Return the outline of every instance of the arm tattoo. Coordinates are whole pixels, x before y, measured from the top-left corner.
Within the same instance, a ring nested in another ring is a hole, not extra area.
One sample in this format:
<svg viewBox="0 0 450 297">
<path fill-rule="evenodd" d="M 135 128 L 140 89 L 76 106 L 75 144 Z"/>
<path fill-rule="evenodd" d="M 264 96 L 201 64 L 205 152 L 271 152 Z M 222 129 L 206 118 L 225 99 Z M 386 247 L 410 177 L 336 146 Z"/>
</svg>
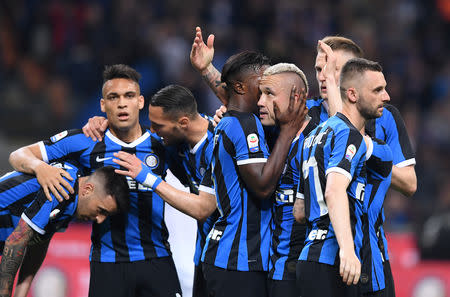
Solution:
<svg viewBox="0 0 450 297">
<path fill-rule="evenodd" d="M 29 241 L 34 235 L 35 231 L 29 227 L 27 223 L 21 219 L 18 225 L 11 235 L 6 240 L 0 265 L 0 297 L 7 296 L 11 296 L 12 292 L 13 284 L 15 276 L 19 268 L 26 250 L 26 246 Z"/>
<path fill-rule="evenodd" d="M 223 90 L 224 88 L 224 86 L 222 82 L 221 81 L 221 73 L 215 69 L 213 70 L 208 70 L 208 72 L 202 76 L 203 79 L 213 91 L 216 95 L 219 95 L 221 91 L 219 88 L 220 86 Z"/>
</svg>

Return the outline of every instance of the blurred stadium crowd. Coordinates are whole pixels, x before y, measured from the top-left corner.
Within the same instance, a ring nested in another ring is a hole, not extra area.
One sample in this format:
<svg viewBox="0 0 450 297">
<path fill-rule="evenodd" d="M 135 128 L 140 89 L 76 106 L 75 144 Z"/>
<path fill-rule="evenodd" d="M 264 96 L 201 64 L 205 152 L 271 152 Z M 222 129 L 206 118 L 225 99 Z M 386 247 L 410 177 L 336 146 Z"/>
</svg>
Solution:
<svg viewBox="0 0 450 297">
<path fill-rule="evenodd" d="M 45 138 L 67 128 L 80 128 L 90 116 L 100 114 L 98 100 L 101 96 L 101 75 L 104 65 L 123 63 L 133 65 L 143 76 L 141 92 L 149 99 L 156 90 L 170 83 L 181 84 L 191 89 L 199 102 L 200 112 L 211 113 L 218 107 L 219 102 L 190 65 L 189 54 L 196 26 L 200 25 L 206 34 L 215 33 L 215 66 L 220 70 L 227 57 L 241 50 L 250 49 L 260 51 L 278 61 L 291 61 L 304 70 L 312 85 L 310 96 L 317 95 L 317 86 L 314 79 L 314 63 L 317 40 L 327 35 L 340 34 L 353 39 L 364 49 L 367 58 L 381 62 L 386 75 L 392 102 L 401 111 L 416 152 L 418 189 L 413 198 L 408 199 L 392 191 L 386 200 L 387 230 L 396 231 L 415 230 L 425 250 L 435 248 L 432 242 L 450 246 L 450 220 L 450 71 L 450 0 L 421 1 L 417 0 L 341 0 L 292 1 L 288 0 L 192 0 L 188 1 L 124 0 L 72 0 L 7 0 L 0 3 L 0 94 L 2 105 L 0 112 L 0 169 L 2 173 L 10 170 L 7 160 L 9 152 L 18 146 Z M 144 111 L 142 119 L 148 118 Z"/>
</svg>

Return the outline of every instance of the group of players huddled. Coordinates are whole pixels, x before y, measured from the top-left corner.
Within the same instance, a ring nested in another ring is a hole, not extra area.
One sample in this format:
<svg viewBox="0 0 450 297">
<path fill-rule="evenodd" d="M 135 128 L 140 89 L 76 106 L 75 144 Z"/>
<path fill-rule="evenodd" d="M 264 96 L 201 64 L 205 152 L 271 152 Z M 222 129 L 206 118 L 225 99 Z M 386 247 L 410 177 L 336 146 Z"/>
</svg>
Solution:
<svg viewBox="0 0 450 297">
<path fill-rule="evenodd" d="M 168 242 L 168 233 L 164 220 L 164 203 L 168 204 L 198 220 L 193 297 L 282 296 L 396 296 L 383 226 L 384 217 L 383 204 L 389 186 L 410 197 L 416 190 L 415 159 L 403 120 L 397 109 L 388 103 L 390 99 L 380 64 L 364 59 L 362 50 L 351 39 L 329 35 L 318 42 L 315 68 L 321 98 L 307 99 L 309 88 L 308 81 L 301 68 L 289 63 L 272 64 L 263 54 L 247 51 L 230 56 L 220 73 L 212 64 L 214 53 L 214 34 L 204 42 L 201 29 L 197 27 L 190 57 L 192 64 L 224 105 L 213 118 L 198 113 L 196 100 L 187 88 L 170 84 L 152 96 L 149 106 L 150 130 L 139 124 L 139 112 L 145 105 L 139 86 L 140 74 L 127 65 L 119 64 L 105 67 L 100 105 L 107 118 L 93 117 L 82 129 L 64 131 L 46 140 L 18 149 L 10 155 L 10 164 L 17 170 L 0 178 L 0 230 L 4 246 L 0 267 L 0 296 L 11 296 L 15 274 L 20 270 L 14 296 L 26 296 L 32 280 L 43 260 L 52 234 L 64 229 L 72 218 L 93 220 L 91 240 L 89 296 L 183 296 Z M 164 181 L 168 168 L 191 192 L 180 191 Z"/>
</svg>

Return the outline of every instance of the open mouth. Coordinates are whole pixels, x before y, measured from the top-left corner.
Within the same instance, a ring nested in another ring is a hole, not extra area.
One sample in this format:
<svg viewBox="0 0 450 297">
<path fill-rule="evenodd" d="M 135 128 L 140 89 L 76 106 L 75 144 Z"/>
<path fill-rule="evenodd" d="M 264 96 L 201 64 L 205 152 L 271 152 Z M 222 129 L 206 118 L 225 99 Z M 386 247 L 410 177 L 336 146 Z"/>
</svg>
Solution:
<svg viewBox="0 0 450 297">
<path fill-rule="evenodd" d="M 126 112 L 120 112 L 118 115 L 119 120 L 121 121 L 125 121 L 129 119 L 129 114 Z"/>
</svg>

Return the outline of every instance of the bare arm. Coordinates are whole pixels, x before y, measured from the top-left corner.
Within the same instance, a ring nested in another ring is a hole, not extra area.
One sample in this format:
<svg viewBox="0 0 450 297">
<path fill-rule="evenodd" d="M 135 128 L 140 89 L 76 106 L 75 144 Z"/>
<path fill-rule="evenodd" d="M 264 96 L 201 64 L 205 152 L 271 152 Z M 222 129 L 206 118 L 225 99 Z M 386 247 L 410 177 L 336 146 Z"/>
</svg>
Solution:
<svg viewBox="0 0 450 297">
<path fill-rule="evenodd" d="M 269 198 L 275 189 L 285 164 L 289 149 L 293 139 L 301 127 L 304 121 L 307 113 L 307 109 L 305 105 L 306 95 L 304 89 L 299 95 L 295 91 L 293 86 L 290 96 L 288 109 L 281 114 L 278 107 L 278 99 L 274 100 L 274 109 L 275 115 L 280 127 L 280 133 L 269 158 L 266 163 L 252 163 L 239 166 L 239 171 L 248 189 L 260 199 L 265 199 Z"/>
<path fill-rule="evenodd" d="M 58 201 L 63 201 L 63 199 L 69 199 L 69 195 L 63 188 L 67 189 L 70 193 L 74 193 L 73 189 L 67 181 L 63 177 L 73 181 L 73 178 L 66 171 L 61 168 L 53 167 L 43 161 L 43 158 L 38 143 L 36 143 L 18 149 L 10 154 L 9 161 L 13 168 L 18 171 L 36 175 L 39 184 L 41 185 L 48 200 L 52 201 L 51 193 L 56 197 Z"/>
<path fill-rule="evenodd" d="M 49 244 L 50 238 L 43 242 L 33 245 L 29 245 L 25 254 L 22 265 L 21 265 L 17 282 L 14 292 L 14 297 L 26 297 L 30 288 L 32 282 L 36 274 L 43 262 L 45 258 Z"/>
<path fill-rule="evenodd" d="M 323 71 L 326 81 L 328 101 L 328 113 L 330 117 L 334 115 L 342 110 L 342 101 L 338 84 L 339 84 L 339 79 L 338 72 L 336 68 L 336 57 L 332 50 L 330 46 L 319 40 L 319 45 L 321 49 L 326 53 L 326 64 Z"/>
<path fill-rule="evenodd" d="M 25 253 L 27 244 L 33 236 L 35 232 L 25 221 L 21 219 L 18 225 L 11 235 L 6 240 L 0 265 L 0 297 L 11 296 L 13 287 L 13 283 L 17 272 L 20 266 Z"/>
<path fill-rule="evenodd" d="M 216 210 L 216 202 L 215 195 L 201 191 L 199 195 L 185 192 L 175 188 L 163 181 L 157 181 L 158 178 L 134 155 L 122 151 L 114 154 L 117 159 L 113 159 L 114 162 L 127 169 L 128 170 L 116 170 L 117 173 L 128 176 L 145 185 L 150 187 L 168 203 L 178 210 L 198 220 L 204 220 Z"/>
<path fill-rule="evenodd" d="M 361 265 L 355 253 L 354 243 L 350 224 L 349 203 L 346 190 L 349 184 L 350 180 L 341 173 L 331 172 L 327 175 L 325 198 L 327 204 L 330 220 L 333 227 L 340 250 L 339 252 L 340 262 L 340 274 L 343 278 L 343 281 L 349 285 L 352 284 L 357 284 L 361 271 Z"/>
<path fill-rule="evenodd" d="M 305 210 L 305 206 L 304 199 L 301 199 L 297 198 L 294 203 L 293 210 L 293 215 L 296 221 L 300 223 L 305 223 L 306 221 Z"/>
<path fill-rule="evenodd" d="M 392 169 L 391 187 L 405 195 L 405 196 L 410 197 L 416 192 L 417 188 L 417 179 L 414 166 L 415 165 L 411 165 L 403 167 L 398 167 L 394 165 Z"/>
<path fill-rule="evenodd" d="M 200 73 L 203 79 L 224 105 L 226 105 L 228 102 L 225 89 L 225 84 L 221 82 L 221 73 L 213 66 L 212 62 L 214 54 L 214 35 L 209 35 L 206 45 L 203 40 L 202 32 L 200 27 L 196 27 L 196 35 L 191 49 L 190 58 L 192 66 Z"/>
</svg>

